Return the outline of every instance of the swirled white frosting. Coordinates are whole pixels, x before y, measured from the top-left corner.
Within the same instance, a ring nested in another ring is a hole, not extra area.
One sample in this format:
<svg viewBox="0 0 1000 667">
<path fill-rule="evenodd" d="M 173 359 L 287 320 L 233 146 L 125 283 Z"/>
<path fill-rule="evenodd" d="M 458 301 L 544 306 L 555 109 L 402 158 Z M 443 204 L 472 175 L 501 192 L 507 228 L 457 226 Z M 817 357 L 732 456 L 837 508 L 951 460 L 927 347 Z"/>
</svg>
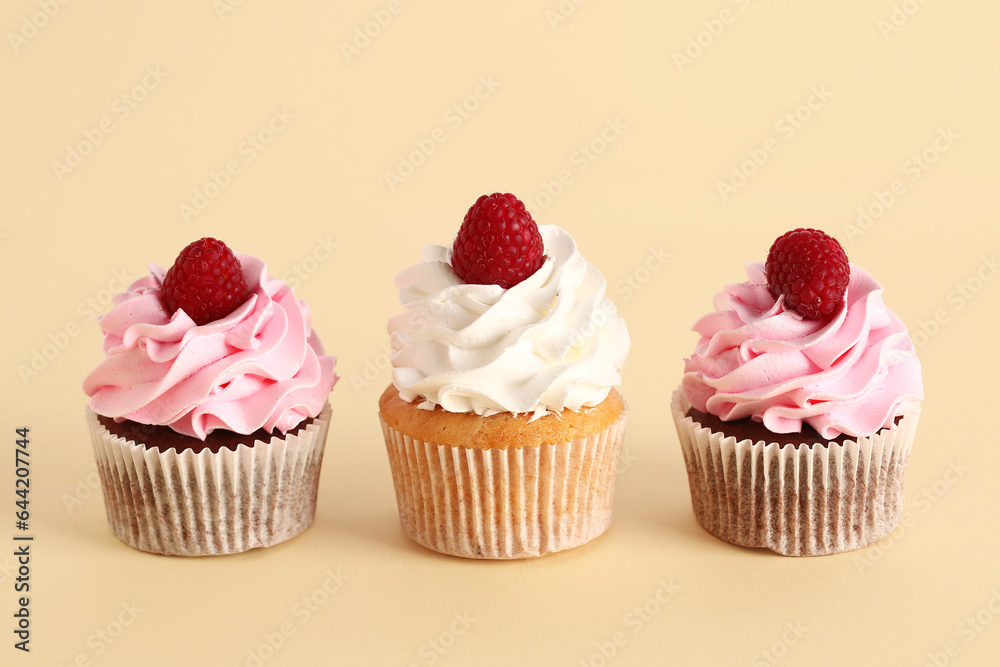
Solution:
<svg viewBox="0 0 1000 667">
<path fill-rule="evenodd" d="M 465 284 L 455 273 L 450 264 L 451 248 L 430 245 L 423 249 L 423 262 L 403 270 L 395 280 L 405 310 L 387 322 L 392 344 L 393 382 L 403 399 L 427 410 L 439 406 L 448 411 L 487 416 L 503 412 L 532 414 L 532 419 L 569 409 L 575 411 L 600 404 L 621 380 L 621 372 L 630 344 L 628 332 L 613 303 L 605 295 L 606 282 L 598 270 L 581 256 L 572 237 L 564 230 L 552 225 L 539 226 L 547 256 L 539 271 L 507 290 L 496 285 Z"/>
</svg>

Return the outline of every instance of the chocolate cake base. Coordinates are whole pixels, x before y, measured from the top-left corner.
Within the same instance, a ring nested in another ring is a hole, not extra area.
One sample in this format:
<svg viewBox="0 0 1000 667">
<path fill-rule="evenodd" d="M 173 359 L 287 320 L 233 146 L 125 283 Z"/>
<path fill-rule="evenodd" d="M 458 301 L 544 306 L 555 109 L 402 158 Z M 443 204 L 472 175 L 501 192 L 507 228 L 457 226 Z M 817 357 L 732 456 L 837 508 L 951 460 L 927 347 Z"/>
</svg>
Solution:
<svg viewBox="0 0 1000 667">
<path fill-rule="evenodd" d="M 730 421 L 724 421 L 712 414 L 699 411 L 692 407 L 686 412 L 686 416 L 713 432 L 735 437 L 737 441 L 748 440 L 755 442 L 776 443 L 783 447 L 789 445 L 797 448 L 802 445 L 811 446 L 817 445 L 826 446 L 833 444 L 840 445 L 849 440 L 856 440 L 857 437 L 841 434 L 834 438 L 824 438 L 810 425 L 803 423 L 801 432 L 780 434 L 772 432 L 761 423 L 748 418 Z M 898 424 L 903 416 L 896 416 L 894 424 Z M 879 434 L 883 433 L 889 429 L 880 429 Z"/>
<path fill-rule="evenodd" d="M 208 435 L 205 441 L 179 433 L 169 427 L 144 424 L 128 420 L 117 423 L 114 419 L 98 414 L 98 422 L 112 434 L 162 452 L 173 449 L 179 452 L 190 450 L 196 453 L 206 450 L 217 453 L 223 448 L 235 451 L 240 444 L 252 447 L 256 441 L 269 442 L 273 436 L 284 437 L 297 434 L 313 422 L 313 418 L 306 419 L 297 426 L 283 435 L 279 432 L 271 433 L 261 428 L 248 435 L 217 429 Z"/>
</svg>

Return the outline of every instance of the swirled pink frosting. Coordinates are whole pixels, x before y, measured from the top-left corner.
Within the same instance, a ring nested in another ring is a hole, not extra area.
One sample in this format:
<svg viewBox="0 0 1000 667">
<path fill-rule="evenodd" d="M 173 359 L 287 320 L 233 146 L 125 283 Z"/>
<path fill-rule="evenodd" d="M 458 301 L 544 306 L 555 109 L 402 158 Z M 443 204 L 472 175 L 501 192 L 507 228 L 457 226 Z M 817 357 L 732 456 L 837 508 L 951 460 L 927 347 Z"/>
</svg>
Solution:
<svg viewBox="0 0 1000 667">
<path fill-rule="evenodd" d="M 698 320 L 693 329 L 701 336 L 694 353 L 686 362 L 682 390 L 691 406 L 727 421 L 751 418 L 775 433 L 800 433 L 804 421 L 825 438 L 867 436 L 893 424 L 895 417 L 918 405 L 923 397 L 920 364 L 903 323 L 883 304 L 881 286 L 867 273 L 853 264 L 846 297 L 830 317 L 810 321 L 784 305 L 784 297 L 774 298 L 767 287 L 763 263 L 747 265 L 748 282 L 729 286 L 715 298 L 715 311 Z"/>
<path fill-rule="evenodd" d="M 160 300 L 160 287 L 166 271 L 151 264 L 150 275 L 134 282 L 124 294 L 116 295 L 113 309 L 100 319 L 106 357 L 84 380 L 83 390 L 91 397 L 90 406 L 97 413 L 121 421 L 126 419 L 146 424 L 165 425 L 182 434 L 203 440 L 216 428 L 248 435 L 261 428 L 284 433 L 321 412 L 336 381 L 335 358 L 326 354 L 311 325 L 311 311 L 284 282 L 269 276 L 263 261 L 237 252 L 251 296 L 246 302 L 225 317 L 200 327 L 181 309 L 171 317 Z"/>
</svg>

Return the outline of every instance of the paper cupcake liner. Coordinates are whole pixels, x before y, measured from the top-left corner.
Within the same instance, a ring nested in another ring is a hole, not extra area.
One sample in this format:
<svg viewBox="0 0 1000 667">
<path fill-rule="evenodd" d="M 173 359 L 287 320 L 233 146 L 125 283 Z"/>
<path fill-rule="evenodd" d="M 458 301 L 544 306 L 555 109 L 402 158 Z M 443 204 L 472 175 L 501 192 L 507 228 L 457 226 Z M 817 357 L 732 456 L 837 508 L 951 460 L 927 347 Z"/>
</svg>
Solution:
<svg viewBox="0 0 1000 667">
<path fill-rule="evenodd" d="M 671 406 L 687 469 L 694 513 L 700 526 L 726 542 L 749 547 L 765 547 L 780 554 L 796 556 L 832 554 L 861 548 L 889 534 L 897 524 L 902 511 L 905 470 L 919 416 L 919 408 L 903 417 L 899 423 L 872 436 L 828 446 L 781 446 L 777 443 L 754 442 L 712 432 L 685 416 L 690 407 L 679 388 L 674 394 Z"/>
<path fill-rule="evenodd" d="M 391 427 L 380 417 L 387 447 L 402 528 L 410 539 L 437 552 L 470 558 L 509 559 L 539 556 L 579 546 L 601 535 L 611 523 L 616 473 L 627 417 L 627 407 L 612 425 L 588 437 L 534 447 L 480 449 L 423 442 Z"/>
<path fill-rule="evenodd" d="M 316 419 L 295 435 L 276 436 L 266 443 L 258 440 L 252 447 L 240 444 L 235 451 L 224 447 L 217 452 L 168 449 L 162 452 L 112 434 L 100 424 L 94 411 L 86 409 L 110 527 L 117 537 L 134 548 L 160 554 L 194 556 L 230 554 L 274 545 L 298 535 L 312 523 L 315 515 L 319 476 L 331 409 L 328 403 Z"/>
</svg>

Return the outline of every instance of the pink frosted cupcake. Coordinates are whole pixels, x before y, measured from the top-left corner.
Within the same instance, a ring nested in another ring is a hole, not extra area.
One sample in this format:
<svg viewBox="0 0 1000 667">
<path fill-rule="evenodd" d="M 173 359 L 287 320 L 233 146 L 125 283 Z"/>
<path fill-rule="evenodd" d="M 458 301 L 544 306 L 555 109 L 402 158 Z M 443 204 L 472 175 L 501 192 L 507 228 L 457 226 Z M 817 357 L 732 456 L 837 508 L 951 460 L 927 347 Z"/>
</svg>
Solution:
<svg viewBox="0 0 1000 667">
<path fill-rule="evenodd" d="M 207 237 L 186 246 L 169 272 L 151 264 L 150 275 L 133 283 L 101 320 L 106 358 L 84 380 L 84 391 L 91 397 L 87 415 L 111 528 L 119 539 L 140 550 L 171 555 L 206 555 L 235 553 L 276 544 L 301 533 L 314 519 L 319 475 L 330 416 L 328 397 L 336 378 L 334 357 L 327 355 L 311 327 L 311 311 L 285 283 L 270 276 L 261 260 L 232 251 L 222 242 Z"/>
<path fill-rule="evenodd" d="M 717 537 L 738 545 L 767 548 L 785 555 L 821 555 L 857 549 L 887 535 L 897 525 L 902 509 L 905 471 L 923 396 L 920 366 L 904 324 L 883 304 L 881 287 L 868 273 L 849 263 L 839 242 L 817 230 L 797 229 L 774 241 L 766 264 L 749 264 L 746 283 L 731 285 L 715 298 L 716 311 L 701 318 L 693 328 L 701 336 L 693 355 L 686 360 L 683 381 L 673 398 L 672 410 L 685 459 L 695 515 L 700 525 Z"/>
</svg>

